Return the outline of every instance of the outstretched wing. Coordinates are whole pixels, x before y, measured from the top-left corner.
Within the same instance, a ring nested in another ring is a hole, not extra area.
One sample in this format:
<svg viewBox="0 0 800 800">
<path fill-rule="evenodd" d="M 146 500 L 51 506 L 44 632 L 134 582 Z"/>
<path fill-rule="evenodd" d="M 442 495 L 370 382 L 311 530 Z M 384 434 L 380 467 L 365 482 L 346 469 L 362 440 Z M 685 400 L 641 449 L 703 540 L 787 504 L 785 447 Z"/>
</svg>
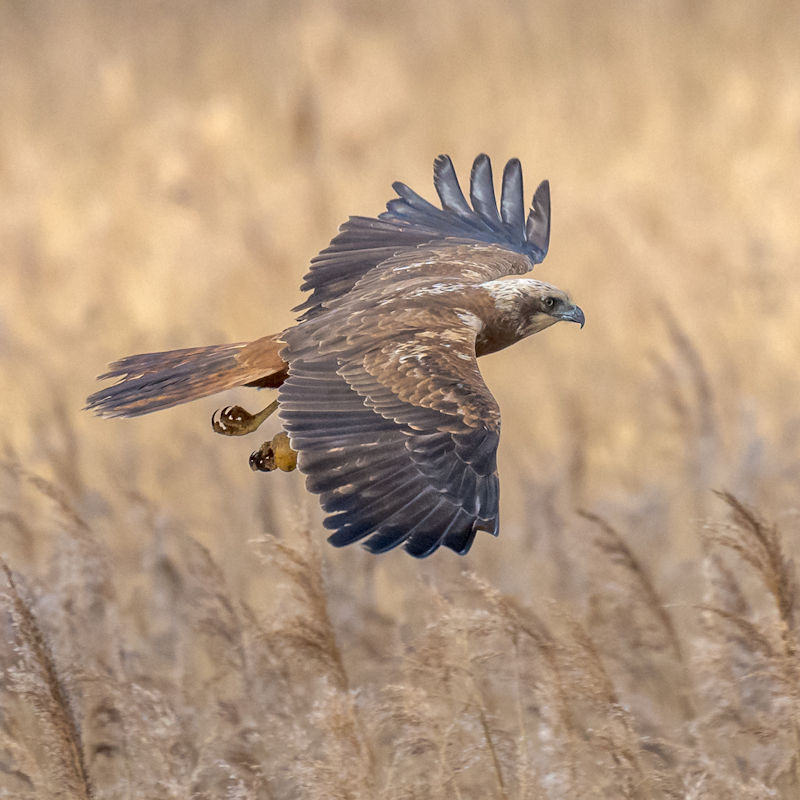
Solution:
<svg viewBox="0 0 800 800">
<path fill-rule="evenodd" d="M 326 324 L 301 325 L 286 333 L 290 376 L 279 391 L 279 413 L 299 455 L 299 467 L 307 476 L 307 489 L 320 495 L 323 508 L 329 513 L 324 525 L 335 531 L 328 540 L 339 547 L 365 538 L 366 548 L 379 553 L 402 544 L 413 556 L 425 557 L 442 545 L 466 554 L 478 529 L 497 534 L 499 493 L 495 462 L 500 430 L 499 408 L 479 373 L 475 353 L 476 328 L 453 312 L 433 316 L 422 307 L 407 309 L 400 326 L 384 306 L 351 314 L 352 308 L 326 314 Z"/>
<path fill-rule="evenodd" d="M 535 192 L 529 214 L 525 215 L 521 166 L 517 159 L 510 160 L 504 168 L 500 206 L 496 203 L 490 159 L 482 153 L 475 160 L 471 171 L 470 206 L 461 190 L 451 159 L 443 154 L 434 161 L 434 184 L 442 205 L 439 209 L 401 182 L 392 185 L 398 196 L 387 203 L 387 210 L 377 218 L 352 217 L 340 227 L 340 231 L 327 248 L 314 258 L 300 288 L 312 294 L 293 310 L 303 312 L 300 320 L 310 319 L 321 311 L 325 304 L 346 294 L 366 273 L 394 256 L 423 245 L 453 239 L 474 243 L 496 245 L 523 256 L 513 262 L 517 272 L 524 273 L 543 260 L 548 250 L 550 229 L 550 207 L 549 184 L 543 181 Z"/>
<path fill-rule="evenodd" d="M 544 258 L 548 247 L 550 223 L 550 201 L 547 181 L 539 185 L 526 219 L 524 207 L 521 167 L 516 159 L 509 161 L 504 170 L 500 205 L 496 202 L 489 158 L 480 154 L 471 169 L 470 206 L 462 192 L 449 157 L 440 155 L 434 163 L 434 181 L 443 208 L 436 208 L 402 183 L 393 184 L 398 195 L 377 219 L 354 217 L 344 224 L 330 246 L 314 258 L 302 288 L 312 291 L 308 299 L 294 310 L 303 311 L 301 322 L 315 318 L 332 301 L 343 298 L 370 273 L 369 281 L 396 280 L 395 270 L 410 278 L 410 269 L 419 277 L 438 271 L 444 260 L 451 265 L 450 279 L 485 280 L 509 274 L 523 274 Z M 97 391 L 87 399 L 87 407 L 104 416 L 134 416 L 162 409 L 241 385 L 276 387 L 284 380 L 288 367 L 280 356 L 280 334 L 251 342 L 135 355 L 116 361 L 101 379 L 118 378 L 118 383 Z M 421 263 L 426 253 L 436 264 Z"/>
</svg>

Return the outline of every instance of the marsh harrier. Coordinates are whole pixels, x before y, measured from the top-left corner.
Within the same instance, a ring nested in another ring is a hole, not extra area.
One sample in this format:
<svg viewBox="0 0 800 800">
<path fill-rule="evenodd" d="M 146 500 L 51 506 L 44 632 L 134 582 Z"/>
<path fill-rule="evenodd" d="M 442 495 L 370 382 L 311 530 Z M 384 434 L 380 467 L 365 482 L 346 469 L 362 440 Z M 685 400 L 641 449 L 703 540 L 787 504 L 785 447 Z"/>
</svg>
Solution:
<svg viewBox="0 0 800 800">
<path fill-rule="evenodd" d="M 87 407 L 104 416 L 137 416 L 242 385 L 278 389 L 278 399 L 254 416 L 235 405 L 215 414 L 212 423 L 217 432 L 237 435 L 253 431 L 275 409 L 286 430 L 250 456 L 253 469 L 293 468 L 296 460 L 310 491 L 319 495 L 332 545 L 342 546 L 361 540 L 370 552 L 381 553 L 402 544 L 411 555 L 424 558 L 441 546 L 466 554 L 478 529 L 497 535 L 499 494 L 496 457 L 500 431 L 500 411 L 478 368 L 477 359 L 563 320 L 584 324 L 584 312 L 560 289 L 533 279 L 514 277 L 529 272 L 547 254 L 550 230 L 549 184 L 540 183 L 526 217 L 520 162 L 511 159 L 504 169 L 499 208 L 495 197 L 490 159 L 480 154 L 472 167 L 469 203 L 462 192 L 449 156 L 440 156 L 434 162 L 434 182 L 442 208 L 428 202 L 400 181 L 392 185 L 397 195 L 377 218 L 350 217 L 327 248 L 314 258 L 301 288 L 309 293 L 296 324 L 285 331 L 249 342 L 129 356 L 114 363 L 103 377 L 120 381 L 89 396 Z"/>
</svg>

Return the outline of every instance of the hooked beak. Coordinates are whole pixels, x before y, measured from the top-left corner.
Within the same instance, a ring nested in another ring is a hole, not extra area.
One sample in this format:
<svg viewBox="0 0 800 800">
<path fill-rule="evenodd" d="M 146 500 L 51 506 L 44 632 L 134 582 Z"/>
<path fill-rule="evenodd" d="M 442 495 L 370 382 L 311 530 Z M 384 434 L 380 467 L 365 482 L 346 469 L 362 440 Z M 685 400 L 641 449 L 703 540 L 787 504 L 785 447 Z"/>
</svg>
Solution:
<svg viewBox="0 0 800 800">
<path fill-rule="evenodd" d="M 581 328 L 583 328 L 585 323 L 585 317 L 584 313 L 580 307 L 575 304 L 557 315 L 560 320 L 579 323 Z"/>
</svg>

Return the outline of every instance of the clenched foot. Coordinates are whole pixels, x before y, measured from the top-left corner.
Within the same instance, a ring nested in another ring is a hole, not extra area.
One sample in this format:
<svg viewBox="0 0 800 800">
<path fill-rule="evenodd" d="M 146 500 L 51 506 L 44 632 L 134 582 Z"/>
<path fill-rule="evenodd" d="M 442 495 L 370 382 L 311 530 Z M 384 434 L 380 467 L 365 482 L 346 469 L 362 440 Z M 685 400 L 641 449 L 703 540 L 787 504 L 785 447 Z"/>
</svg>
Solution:
<svg viewBox="0 0 800 800">
<path fill-rule="evenodd" d="M 249 463 L 252 470 L 269 472 L 278 469 L 288 472 L 294 470 L 297 464 L 297 452 L 292 449 L 288 435 L 284 432 L 280 432 L 270 441 L 265 443 L 250 455 Z"/>
<path fill-rule="evenodd" d="M 278 402 L 276 399 L 261 411 L 252 415 L 239 405 L 229 406 L 215 412 L 212 416 L 212 428 L 217 433 L 230 436 L 241 436 L 255 431 L 278 407 Z"/>
</svg>

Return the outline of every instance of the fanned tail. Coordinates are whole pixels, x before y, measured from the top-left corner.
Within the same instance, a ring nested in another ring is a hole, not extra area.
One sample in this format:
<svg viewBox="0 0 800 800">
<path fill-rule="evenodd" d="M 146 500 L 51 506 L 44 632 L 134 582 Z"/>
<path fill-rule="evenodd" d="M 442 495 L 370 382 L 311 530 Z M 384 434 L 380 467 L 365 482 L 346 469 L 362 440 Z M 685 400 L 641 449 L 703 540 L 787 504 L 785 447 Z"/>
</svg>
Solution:
<svg viewBox="0 0 800 800">
<path fill-rule="evenodd" d="M 132 417 L 157 411 L 243 385 L 278 388 L 288 375 L 288 364 L 279 356 L 283 345 L 278 333 L 249 343 L 238 343 L 133 355 L 114 362 L 100 379 L 119 378 L 117 383 L 97 391 L 87 398 L 87 408 L 104 417 Z"/>
</svg>

